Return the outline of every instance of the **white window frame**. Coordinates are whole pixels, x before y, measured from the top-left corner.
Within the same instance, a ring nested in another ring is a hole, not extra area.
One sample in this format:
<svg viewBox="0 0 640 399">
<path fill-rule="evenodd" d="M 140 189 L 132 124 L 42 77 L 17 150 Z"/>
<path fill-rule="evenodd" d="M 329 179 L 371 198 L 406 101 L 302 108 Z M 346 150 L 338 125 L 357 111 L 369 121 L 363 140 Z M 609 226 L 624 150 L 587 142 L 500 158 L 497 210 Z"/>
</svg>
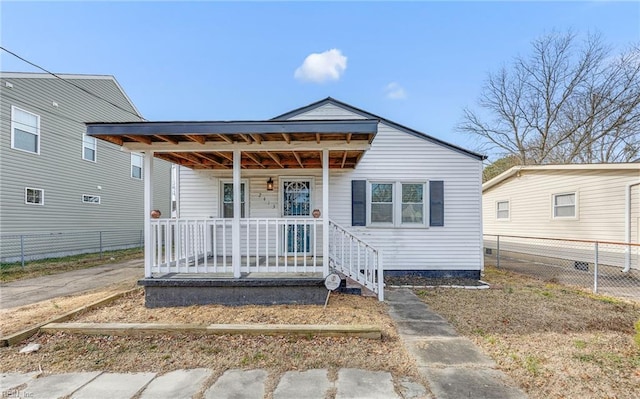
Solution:
<svg viewBox="0 0 640 399">
<path fill-rule="evenodd" d="M 82 159 L 91 162 L 97 163 L 97 140 L 95 137 L 87 136 L 87 135 L 83 133 L 82 148 Z M 94 158 L 95 159 L 89 159 L 85 157 L 85 149 L 88 149 L 93 150 Z M 94 143 L 92 145 L 88 143 L 87 144 L 87 139 L 91 139 Z"/>
<path fill-rule="evenodd" d="M 579 203 L 578 191 L 569 191 L 567 192 L 555 193 L 551 195 L 551 215 L 553 220 L 574 220 L 578 219 Z M 559 206 L 556 205 L 556 198 L 562 196 L 566 196 L 569 195 L 574 195 L 574 202 L 573 209 L 574 207 L 574 212 L 573 216 L 556 216 L 556 209 L 559 207 L 567 207 L 567 205 L 563 205 Z"/>
<path fill-rule="evenodd" d="M 496 220 L 501 221 L 509 221 L 510 219 L 510 200 L 497 200 L 495 203 L 495 216 Z M 499 208 L 500 204 L 504 204 L 505 202 L 507 205 L 507 210 L 506 208 L 507 216 L 505 217 L 500 217 L 500 211 L 504 212 L 504 210 L 500 210 Z"/>
<path fill-rule="evenodd" d="M 131 161 L 130 174 L 131 178 L 138 180 L 143 180 L 144 174 L 144 158 L 142 154 L 133 152 L 131 154 Z M 140 169 L 140 177 L 135 177 L 133 171 L 134 171 L 134 167 L 139 167 Z M 135 157 L 139 157 L 140 161 L 140 166 L 136 165 L 134 165 L 134 159 Z"/>
<path fill-rule="evenodd" d="M 101 197 L 97 195 L 85 194 L 83 194 L 82 197 L 82 202 L 88 204 L 98 205 L 101 204 Z M 89 201 L 86 199 L 90 197 L 91 198 L 97 198 L 97 202 L 95 201 Z"/>
<path fill-rule="evenodd" d="M 25 195 L 24 199 L 26 205 L 34 205 L 43 206 L 44 204 L 44 190 L 42 189 L 30 187 L 25 187 Z M 31 190 L 40 191 L 40 197 L 41 201 L 39 202 L 29 202 L 28 199 L 28 190 Z"/>
<path fill-rule="evenodd" d="M 429 228 L 429 181 L 401 180 L 372 180 L 367 182 L 367 227 L 404 228 Z M 423 221 L 420 223 L 410 223 L 402 221 L 402 186 L 405 184 L 419 184 L 423 186 L 423 196 L 422 200 L 423 208 Z M 371 222 L 372 203 L 371 192 L 373 184 L 391 184 L 393 196 L 392 201 L 392 217 L 393 221 L 391 223 L 377 222 Z"/>
<path fill-rule="evenodd" d="M 11 148 L 20 151 L 28 153 L 33 154 L 39 155 L 41 146 L 40 133 L 40 115 L 36 114 L 15 106 L 11 106 Z M 35 132 L 26 132 L 25 130 L 21 129 L 27 133 L 32 134 L 36 136 L 36 144 L 37 148 L 35 152 L 20 148 L 15 146 L 15 129 L 19 127 L 18 125 L 23 125 L 16 122 L 15 113 L 16 111 L 23 112 L 31 115 L 36 117 L 37 122 L 35 128 Z"/>
<path fill-rule="evenodd" d="M 219 206 L 219 212 L 220 218 L 226 218 L 224 214 L 224 184 L 233 184 L 233 179 L 220 179 Z M 241 216 L 241 218 L 245 219 L 249 217 L 249 183 L 247 179 L 241 179 L 241 188 L 243 184 L 245 188 L 245 192 L 244 199 L 245 197 L 244 209 L 245 218 Z M 226 219 L 231 219 L 230 217 Z M 242 210 L 241 213 L 242 216 Z"/>
</svg>

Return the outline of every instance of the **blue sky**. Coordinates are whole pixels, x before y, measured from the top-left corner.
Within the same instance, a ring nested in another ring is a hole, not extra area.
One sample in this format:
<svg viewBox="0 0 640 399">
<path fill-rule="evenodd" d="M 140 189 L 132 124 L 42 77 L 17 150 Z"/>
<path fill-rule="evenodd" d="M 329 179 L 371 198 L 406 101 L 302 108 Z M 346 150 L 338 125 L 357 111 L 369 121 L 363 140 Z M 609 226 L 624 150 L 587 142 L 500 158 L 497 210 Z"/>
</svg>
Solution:
<svg viewBox="0 0 640 399">
<path fill-rule="evenodd" d="M 329 96 L 452 143 L 474 150 L 478 143 L 456 130 L 465 107 L 474 107 L 487 74 L 510 62 L 516 55 L 527 55 L 532 40 L 550 31 L 571 29 L 577 33 L 600 32 L 614 50 L 622 50 L 633 42 L 640 42 L 640 2 L 587 2 L 224 2 L 1 2 L 1 46 L 55 73 L 105 74 L 114 75 L 146 119 L 153 120 L 207 120 L 266 119 Z M 0 59 L 2 71 L 39 71 L 3 51 Z"/>
</svg>

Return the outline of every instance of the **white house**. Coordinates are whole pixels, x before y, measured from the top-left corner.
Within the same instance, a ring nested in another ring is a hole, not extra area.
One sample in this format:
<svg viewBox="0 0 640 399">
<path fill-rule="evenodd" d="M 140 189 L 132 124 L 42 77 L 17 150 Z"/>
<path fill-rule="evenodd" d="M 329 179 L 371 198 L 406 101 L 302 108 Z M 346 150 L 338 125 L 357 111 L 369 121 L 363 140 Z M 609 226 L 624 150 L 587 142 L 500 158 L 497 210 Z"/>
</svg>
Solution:
<svg viewBox="0 0 640 399">
<path fill-rule="evenodd" d="M 624 244 L 638 244 L 640 235 L 640 163 L 629 163 L 516 166 L 483 184 L 483 220 L 485 235 L 519 236 L 619 243 Z M 608 244 L 610 248 L 609 259 L 600 259 L 616 266 L 637 268 L 638 246 Z M 555 256 L 572 258 L 578 256 L 559 244 Z M 620 256 L 614 256 L 617 249 Z"/>
<path fill-rule="evenodd" d="M 382 274 L 417 274 L 426 276 L 479 278 L 482 267 L 481 174 L 484 157 L 331 98 L 328 98 L 268 120 L 219 122 L 148 122 L 89 124 L 86 134 L 120 145 L 125 149 L 145 154 L 145 174 L 153 171 L 153 157 L 179 164 L 178 213 L 175 219 L 147 220 L 146 278 L 156 278 L 171 273 L 227 273 L 237 279 L 261 272 L 319 273 L 323 277 L 336 270 L 382 296 Z M 147 193 L 152 193 L 151 180 L 146 178 Z M 151 211 L 151 199 L 148 194 L 146 214 Z"/>
</svg>

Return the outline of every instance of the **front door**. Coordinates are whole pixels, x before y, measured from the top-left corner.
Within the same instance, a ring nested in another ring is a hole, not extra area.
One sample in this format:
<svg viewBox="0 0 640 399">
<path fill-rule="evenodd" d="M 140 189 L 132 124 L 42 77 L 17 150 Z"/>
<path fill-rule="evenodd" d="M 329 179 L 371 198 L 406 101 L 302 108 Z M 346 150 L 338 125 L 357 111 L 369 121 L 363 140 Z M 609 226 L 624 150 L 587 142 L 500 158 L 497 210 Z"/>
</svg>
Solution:
<svg viewBox="0 0 640 399">
<path fill-rule="evenodd" d="M 310 217 L 312 208 L 311 199 L 311 194 L 312 182 L 308 179 L 282 179 L 282 213 L 284 218 L 298 219 Z M 284 252 L 289 255 L 294 254 L 305 254 L 311 252 L 311 231 L 310 226 L 298 223 L 287 223 L 284 229 Z"/>
</svg>

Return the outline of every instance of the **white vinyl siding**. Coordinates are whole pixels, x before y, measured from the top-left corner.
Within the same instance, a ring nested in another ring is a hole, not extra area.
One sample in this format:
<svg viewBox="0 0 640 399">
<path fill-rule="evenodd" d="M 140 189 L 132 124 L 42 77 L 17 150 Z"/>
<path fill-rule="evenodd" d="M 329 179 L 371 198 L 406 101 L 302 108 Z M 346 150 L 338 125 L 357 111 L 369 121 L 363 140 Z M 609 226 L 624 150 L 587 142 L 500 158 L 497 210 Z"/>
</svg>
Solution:
<svg viewBox="0 0 640 399">
<path fill-rule="evenodd" d="M 101 200 L 101 196 L 83 194 L 82 198 L 82 202 L 84 203 L 95 204 L 100 204 Z"/>
<path fill-rule="evenodd" d="M 44 205 L 44 190 L 35 188 L 30 188 L 26 187 L 25 190 L 25 204 L 36 205 Z"/>
<path fill-rule="evenodd" d="M 36 154 L 40 154 L 40 116 L 14 106 L 11 106 L 11 148 Z"/>
<path fill-rule="evenodd" d="M 510 216 L 510 202 L 508 201 L 497 201 L 496 204 L 496 219 L 501 220 L 509 220 Z"/>
<path fill-rule="evenodd" d="M 131 177 L 137 179 L 142 179 L 143 177 L 143 156 L 140 154 L 135 153 L 131 153 Z"/>
<path fill-rule="evenodd" d="M 492 234 L 622 242 L 626 241 L 625 235 L 626 191 L 629 184 L 640 181 L 640 164 L 637 169 L 600 170 L 596 169 L 570 170 L 523 170 L 520 177 L 514 176 L 484 191 L 483 197 L 484 233 Z M 553 194 L 576 193 L 575 217 L 554 219 Z M 510 198 L 510 223 L 502 223 L 495 219 L 495 202 Z M 633 186 L 632 194 L 640 192 L 639 186 Z M 637 219 L 639 207 L 631 207 Z"/>
<path fill-rule="evenodd" d="M 557 219 L 566 218 L 575 218 L 577 214 L 577 209 L 576 193 L 564 193 L 562 194 L 553 194 L 553 217 Z"/>
<path fill-rule="evenodd" d="M 85 134 L 83 134 L 82 157 L 85 160 L 95 162 L 97 161 L 97 139 L 93 137 L 88 136 Z"/>
</svg>

